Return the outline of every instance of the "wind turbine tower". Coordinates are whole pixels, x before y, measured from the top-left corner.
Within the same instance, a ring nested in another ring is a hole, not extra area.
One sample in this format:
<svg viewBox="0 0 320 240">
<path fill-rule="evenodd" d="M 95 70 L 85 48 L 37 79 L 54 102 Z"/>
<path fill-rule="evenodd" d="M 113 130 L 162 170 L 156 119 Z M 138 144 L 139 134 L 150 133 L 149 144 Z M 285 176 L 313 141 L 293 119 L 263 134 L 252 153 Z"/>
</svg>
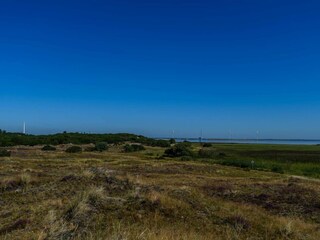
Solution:
<svg viewBox="0 0 320 240">
<path fill-rule="evenodd" d="M 24 121 L 23 126 L 23 134 L 26 134 L 26 123 Z"/>
</svg>

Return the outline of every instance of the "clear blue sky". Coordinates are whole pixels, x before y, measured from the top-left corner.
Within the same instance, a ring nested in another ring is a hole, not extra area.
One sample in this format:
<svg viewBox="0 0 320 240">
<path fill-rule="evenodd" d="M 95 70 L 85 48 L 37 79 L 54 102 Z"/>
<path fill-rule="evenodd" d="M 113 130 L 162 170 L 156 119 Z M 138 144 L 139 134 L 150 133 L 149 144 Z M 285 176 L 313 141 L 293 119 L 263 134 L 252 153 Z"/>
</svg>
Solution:
<svg viewBox="0 0 320 240">
<path fill-rule="evenodd" d="M 162 0 L 156 1 L 122 1 L 82 0 L 28 1 L 2 0 L 0 6 L 0 128 L 12 131 L 21 131 L 23 121 L 27 122 L 29 132 L 38 134 L 64 131 L 101 132 L 130 132 L 153 136 L 170 136 L 174 128 L 176 137 L 198 136 L 202 127 L 204 137 L 229 137 L 229 131 L 235 137 L 254 137 L 259 129 L 261 138 L 320 138 L 320 1 L 283 1 L 279 0 L 261 1 L 237 1 L 233 0 L 215 1 Z"/>
</svg>

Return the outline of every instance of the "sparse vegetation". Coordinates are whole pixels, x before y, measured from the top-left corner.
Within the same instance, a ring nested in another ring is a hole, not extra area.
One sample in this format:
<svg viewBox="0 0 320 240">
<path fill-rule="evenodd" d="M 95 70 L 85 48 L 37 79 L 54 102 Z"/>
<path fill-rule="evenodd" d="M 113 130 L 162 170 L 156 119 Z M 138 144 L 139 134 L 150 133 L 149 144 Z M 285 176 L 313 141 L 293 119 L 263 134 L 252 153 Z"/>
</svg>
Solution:
<svg viewBox="0 0 320 240">
<path fill-rule="evenodd" d="M 1 180 L 0 183 L 0 189 L 3 191 L 15 190 L 19 189 L 23 189 L 27 187 L 28 187 L 32 180 L 31 176 L 29 174 L 25 173 L 21 173 L 20 175 L 16 176 L 7 177 Z"/>
<path fill-rule="evenodd" d="M 173 156 L 167 156 L 159 162 L 158 158 L 164 153 L 164 148 L 146 146 L 146 152 L 123 152 L 124 145 L 110 145 L 108 151 L 86 152 L 74 155 L 60 151 L 52 152 L 41 151 L 41 147 L 18 147 L 7 150 L 14 151 L 14 157 L 1 159 L 0 197 L 0 239 L 66 239 L 70 240 L 91 239 L 206 239 L 319 239 L 320 209 L 320 193 L 319 180 L 287 175 L 288 171 L 294 171 L 300 168 L 314 173 L 319 165 L 314 161 L 294 161 L 274 164 L 275 160 L 266 158 L 244 157 L 242 151 L 264 152 L 270 146 L 216 145 L 212 148 L 204 148 L 200 143 L 177 143 L 174 147 L 188 151 L 187 155 L 182 155 L 180 150 Z M 293 151 L 304 151 L 296 154 L 311 155 L 318 147 L 274 146 L 273 152 L 287 151 L 287 156 Z M 199 157 L 200 149 L 210 152 L 200 153 L 209 157 Z M 93 145 L 80 145 L 84 149 Z M 219 157 L 220 153 L 225 153 L 225 157 Z M 64 149 L 65 145 L 56 148 Z"/>
</svg>

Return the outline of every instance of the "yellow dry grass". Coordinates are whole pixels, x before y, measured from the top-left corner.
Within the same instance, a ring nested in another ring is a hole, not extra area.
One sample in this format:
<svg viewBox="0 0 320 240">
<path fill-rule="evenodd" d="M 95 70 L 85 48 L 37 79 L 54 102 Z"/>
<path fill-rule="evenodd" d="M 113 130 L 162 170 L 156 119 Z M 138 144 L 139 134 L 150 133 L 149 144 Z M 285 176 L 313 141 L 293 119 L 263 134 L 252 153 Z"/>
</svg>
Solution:
<svg viewBox="0 0 320 240">
<path fill-rule="evenodd" d="M 152 240 L 193 239 L 320 239 L 320 208 L 318 204 L 320 193 L 320 186 L 315 182 L 274 173 L 257 171 L 249 171 L 237 168 L 196 162 L 197 161 L 183 162 L 172 159 L 159 160 L 155 157 L 164 149 L 148 147 L 145 152 L 125 154 L 120 152 L 119 147 L 111 148 L 108 152 L 98 153 L 66 154 L 60 149 L 54 153 L 45 153 L 36 148 L 17 149 L 13 157 L 0 159 L 1 188 L 0 199 L 0 239 L 118 239 L 148 239 Z"/>
</svg>

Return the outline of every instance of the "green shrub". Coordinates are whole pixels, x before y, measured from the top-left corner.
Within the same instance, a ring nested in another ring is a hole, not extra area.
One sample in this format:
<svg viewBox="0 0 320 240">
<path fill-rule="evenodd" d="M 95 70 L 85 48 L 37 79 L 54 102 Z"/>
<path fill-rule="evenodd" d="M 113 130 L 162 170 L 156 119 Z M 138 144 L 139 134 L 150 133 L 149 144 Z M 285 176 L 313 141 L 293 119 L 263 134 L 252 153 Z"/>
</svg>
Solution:
<svg viewBox="0 0 320 240">
<path fill-rule="evenodd" d="M 273 172 L 280 173 L 284 173 L 283 168 L 281 166 L 277 165 L 273 165 L 271 168 L 272 173 Z"/>
<path fill-rule="evenodd" d="M 139 143 L 147 146 L 160 147 L 170 147 L 170 142 L 167 140 L 158 139 L 144 138 L 139 138 L 130 142 Z"/>
<path fill-rule="evenodd" d="M 146 143 L 146 144 L 150 146 L 157 147 L 161 147 L 165 148 L 166 147 L 170 147 L 170 142 L 166 140 L 151 140 Z"/>
<path fill-rule="evenodd" d="M 45 151 L 56 151 L 56 148 L 50 145 L 47 145 L 45 146 L 40 150 Z"/>
<path fill-rule="evenodd" d="M 212 147 L 212 144 L 210 143 L 204 143 L 202 146 L 206 148 L 211 147 Z"/>
<path fill-rule="evenodd" d="M 95 151 L 99 151 L 100 152 L 108 150 L 108 145 L 107 144 L 103 142 L 98 142 L 100 143 L 96 143 L 95 146 Z"/>
<path fill-rule="evenodd" d="M 166 149 L 165 152 L 165 156 L 174 157 L 191 156 L 193 156 L 193 151 L 192 153 L 191 145 L 188 143 L 182 142 L 184 143 L 179 143 L 170 148 Z"/>
<path fill-rule="evenodd" d="M 143 145 L 137 144 L 127 144 L 123 147 L 123 151 L 126 152 L 134 152 L 141 151 L 145 150 L 145 147 Z"/>
<path fill-rule="evenodd" d="M 66 149 L 67 154 L 68 153 L 77 153 L 82 152 L 82 148 L 79 146 L 72 146 Z"/>
<path fill-rule="evenodd" d="M 0 150 L 0 157 L 10 157 L 11 155 L 11 151 L 5 150 Z"/>
<path fill-rule="evenodd" d="M 176 142 L 177 141 L 173 138 L 172 137 L 169 141 L 170 144 L 175 144 Z"/>
</svg>

